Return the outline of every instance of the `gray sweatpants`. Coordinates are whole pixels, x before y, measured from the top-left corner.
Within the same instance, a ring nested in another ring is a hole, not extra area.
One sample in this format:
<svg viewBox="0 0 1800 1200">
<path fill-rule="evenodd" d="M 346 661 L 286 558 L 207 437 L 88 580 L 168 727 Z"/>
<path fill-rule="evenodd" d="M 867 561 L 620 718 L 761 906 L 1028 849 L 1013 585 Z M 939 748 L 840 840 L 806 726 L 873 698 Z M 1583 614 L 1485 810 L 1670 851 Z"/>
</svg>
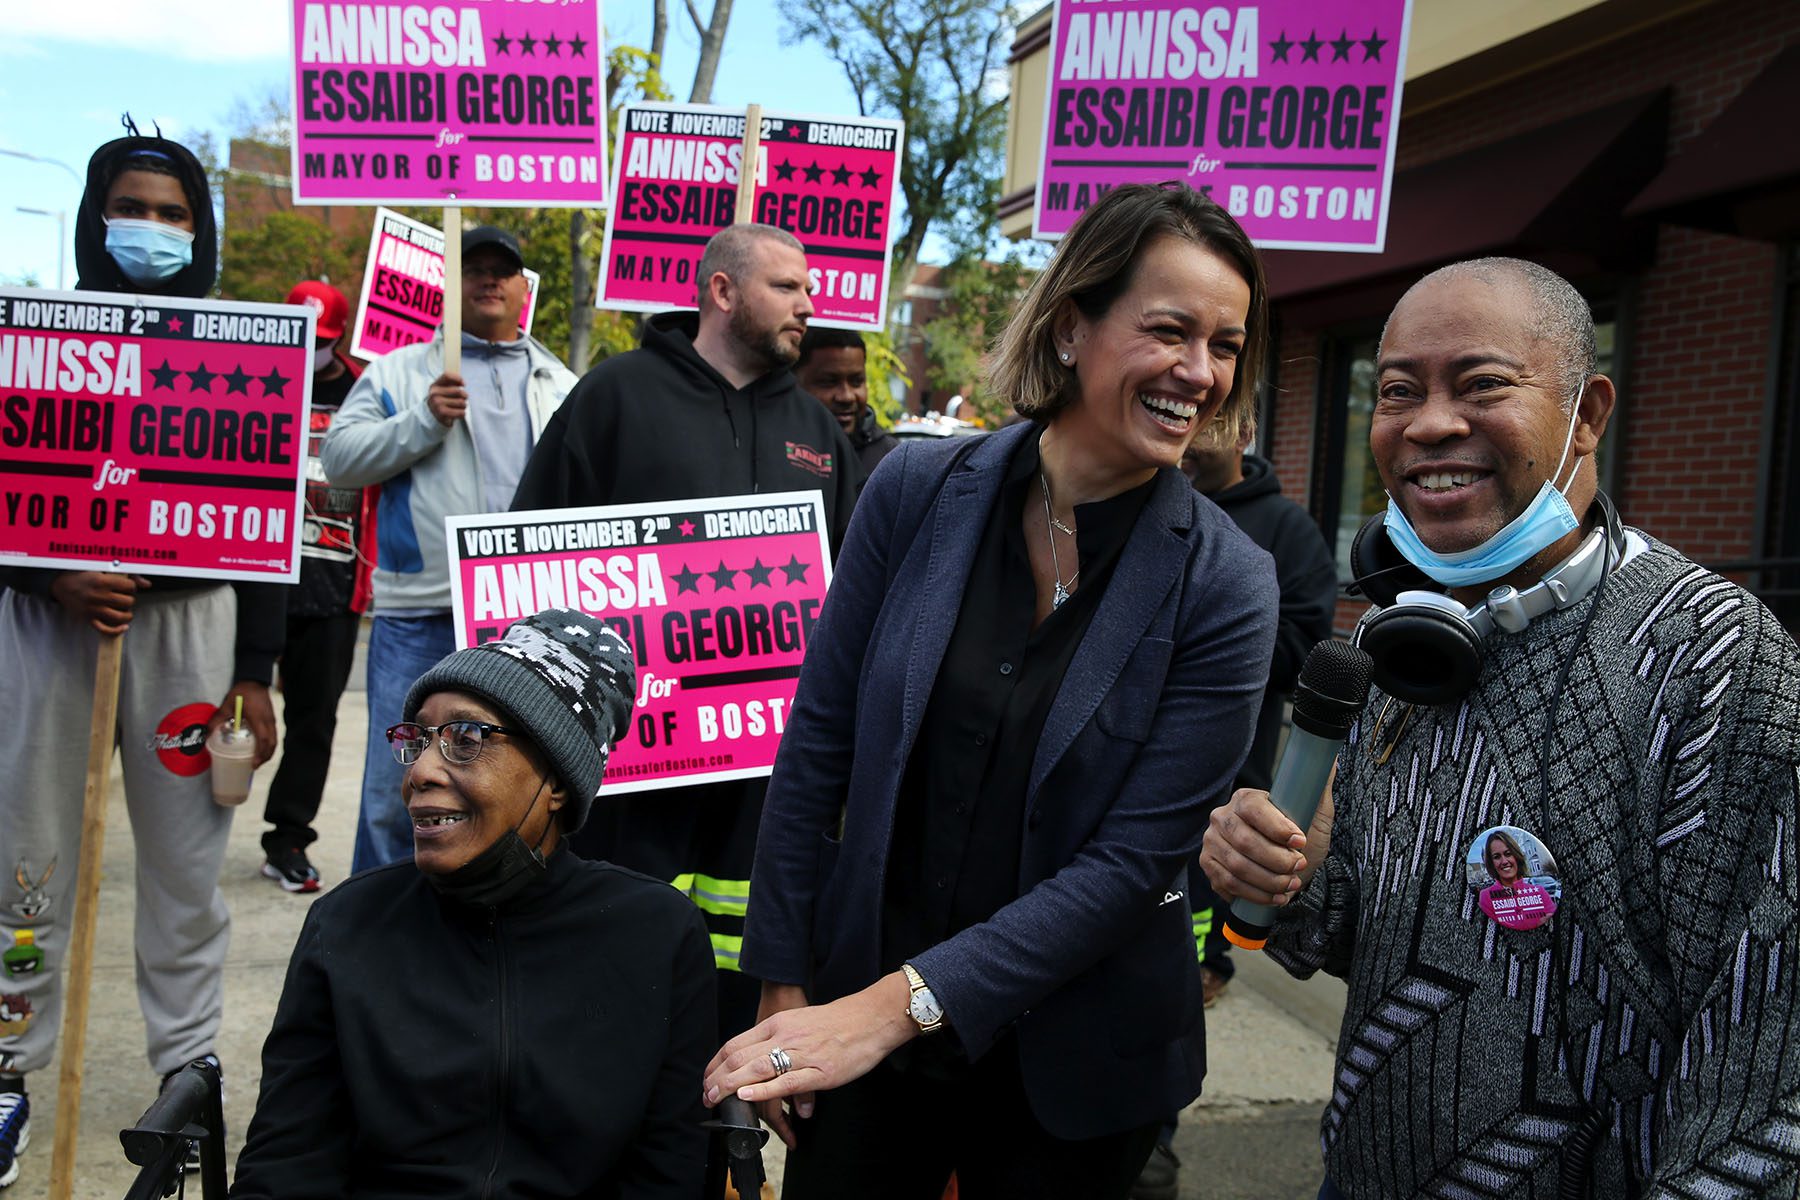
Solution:
<svg viewBox="0 0 1800 1200">
<path fill-rule="evenodd" d="M 151 1067 L 161 1075 L 213 1050 L 222 1015 L 222 973 L 229 937 L 229 915 L 218 885 L 233 811 L 214 804 L 199 730 L 232 683 L 236 598 L 228 584 L 202 590 L 141 596 L 124 639 L 117 730 L 128 810 L 136 851 L 136 979 Z M 0 951 L 15 946 L 15 930 L 32 929 L 43 958 L 35 971 L 18 960 L 0 972 L 0 1072 L 29 1072 L 48 1065 L 61 1021 L 61 991 L 80 849 L 86 753 L 99 634 L 48 598 L 0 590 L 0 679 L 7 702 L 0 729 Z M 98 920 L 118 920 L 119 914 L 100 911 Z"/>
</svg>

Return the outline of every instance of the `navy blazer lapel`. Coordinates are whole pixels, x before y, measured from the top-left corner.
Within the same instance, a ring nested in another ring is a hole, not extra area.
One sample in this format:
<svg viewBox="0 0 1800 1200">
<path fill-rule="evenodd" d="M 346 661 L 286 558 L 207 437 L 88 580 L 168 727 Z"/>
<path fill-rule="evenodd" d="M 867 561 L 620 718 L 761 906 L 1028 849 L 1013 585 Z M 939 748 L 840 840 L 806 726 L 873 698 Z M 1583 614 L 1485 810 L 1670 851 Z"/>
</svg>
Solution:
<svg viewBox="0 0 1800 1200">
<path fill-rule="evenodd" d="M 918 609 L 905 670 L 900 747 L 903 761 L 909 757 L 961 606 L 972 564 L 1012 456 L 1026 435 L 1036 436 L 1036 425 L 1026 423 L 988 436 L 947 479 L 936 500 L 929 553 L 922 582 L 911 589 L 910 600 Z"/>
<path fill-rule="evenodd" d="M 1186 532 L 1192 525 L 1192 485 L 1176 470 L 1163 470 L 1121 553 L 1101 603 L 1096 610 L 1046 717 L 1035 756 L 1027 796 L 1029 801 L 1094 713 L 1149 628 L 1188 561 Z"/>
</svg>

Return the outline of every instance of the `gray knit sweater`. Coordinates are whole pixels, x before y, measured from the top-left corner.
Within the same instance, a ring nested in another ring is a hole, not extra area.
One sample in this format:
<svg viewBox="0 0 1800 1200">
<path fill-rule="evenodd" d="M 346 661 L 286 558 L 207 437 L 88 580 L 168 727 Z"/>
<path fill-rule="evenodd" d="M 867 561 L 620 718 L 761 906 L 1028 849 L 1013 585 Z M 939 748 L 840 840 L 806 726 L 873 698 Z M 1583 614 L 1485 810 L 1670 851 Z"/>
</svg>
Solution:
<svg viewBox="0 0 1800 1200">
<path fill-rule="evenodd" d="M 1349 996 L 1322 1138 L 1327 1172 L 1353 1200 L 1410 1197 L 1555 1197 L 1566 1143 L 1590 1112 L 1601 1120 L 1591 1195 L 1602 1197 L 1794 1196 L 1800 1171 L 1800 1061 L 1797 822 L 1800 758 L 1800 653 L 1768 611 L 1741 589 L 1654 542 L 1612 573 L 1585 639 L 1576 645 L 1590 601 L 1491 642 L 1478 690 L 1459 705 L 1415 710 L 1383 766 L 1375 761 L 1403 707 L 1373 696 L 1339 761 L 1333 836 L 1327 860 L 1279 921 L 1270 953 L 1299 977 L 1321 968 L 1348 979 Z M 1530 830 L 1555 854 L 1562 893 L 1553 919 L 1533 930 L 1504 930 L 1484 915 L 1465 876 L 1465 858 L 1480 831 L 1503 823 Z M 1555 714 L 1547 804 L 1540 800 L 1540 755 L 1555 679 L 1572 652 L 1574 665 Z"/>
</svg>

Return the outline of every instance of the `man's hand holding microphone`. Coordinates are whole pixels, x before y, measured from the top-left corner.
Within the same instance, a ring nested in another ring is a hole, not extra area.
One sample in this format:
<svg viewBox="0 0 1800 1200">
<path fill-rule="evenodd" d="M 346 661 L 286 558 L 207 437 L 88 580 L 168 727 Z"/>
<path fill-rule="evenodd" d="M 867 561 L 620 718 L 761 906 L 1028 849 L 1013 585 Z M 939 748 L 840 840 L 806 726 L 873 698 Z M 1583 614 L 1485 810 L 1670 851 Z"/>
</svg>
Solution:
<svg viewBox="0 0 1800 1200">
<path fill-rule="evenodd" d="M 1336 756 L 1367 699 L 1372 663 L 1367 653 L 1346 642 L 1330 640 L 1315 645 L 1302 670 L 1294 698 L 1293 723 L 1270 792 L 1240 788 L 1226 805 L 1213 812 L 1199 861 L 1218 894 L 1233 901 L 1223 930 L 1228 940 L 1243 949 L 1260 949 L 1266 944 L 1278 908 L 1300 889 L 1323 858 L 1329 846 L 1332 812 L 1329 790 Z"/>
</svg>

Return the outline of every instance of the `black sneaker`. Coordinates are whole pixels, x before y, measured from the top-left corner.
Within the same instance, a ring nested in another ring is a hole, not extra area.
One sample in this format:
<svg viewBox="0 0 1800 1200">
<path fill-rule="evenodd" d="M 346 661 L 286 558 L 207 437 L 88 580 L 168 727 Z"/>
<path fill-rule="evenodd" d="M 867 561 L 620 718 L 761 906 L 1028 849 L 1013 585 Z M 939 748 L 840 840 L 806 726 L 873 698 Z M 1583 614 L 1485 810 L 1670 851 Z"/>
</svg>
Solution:
<svg viewBox="0 0 1800 1200">
<path fill-rule="evenodd" d="M 0 1091 L 0 1188 L 7 1188 L 19 1177 L 18 1156 L 27 1148 L 30 1138 L 30 1104 L 20 1079 L 16 1091 L 9 1088 Z"/>
<path fill-rule="evenodd" d="M 304 850 L 297 847 L 284 847 L 279 849 L 268 851 L 266 859 L 260 870 L 262 875 L 279 883 L 284 890 L 291 893 L 310 893 L 320 891 L 321 883 L 319 874 L 310 862 Z"/>
</svg>

